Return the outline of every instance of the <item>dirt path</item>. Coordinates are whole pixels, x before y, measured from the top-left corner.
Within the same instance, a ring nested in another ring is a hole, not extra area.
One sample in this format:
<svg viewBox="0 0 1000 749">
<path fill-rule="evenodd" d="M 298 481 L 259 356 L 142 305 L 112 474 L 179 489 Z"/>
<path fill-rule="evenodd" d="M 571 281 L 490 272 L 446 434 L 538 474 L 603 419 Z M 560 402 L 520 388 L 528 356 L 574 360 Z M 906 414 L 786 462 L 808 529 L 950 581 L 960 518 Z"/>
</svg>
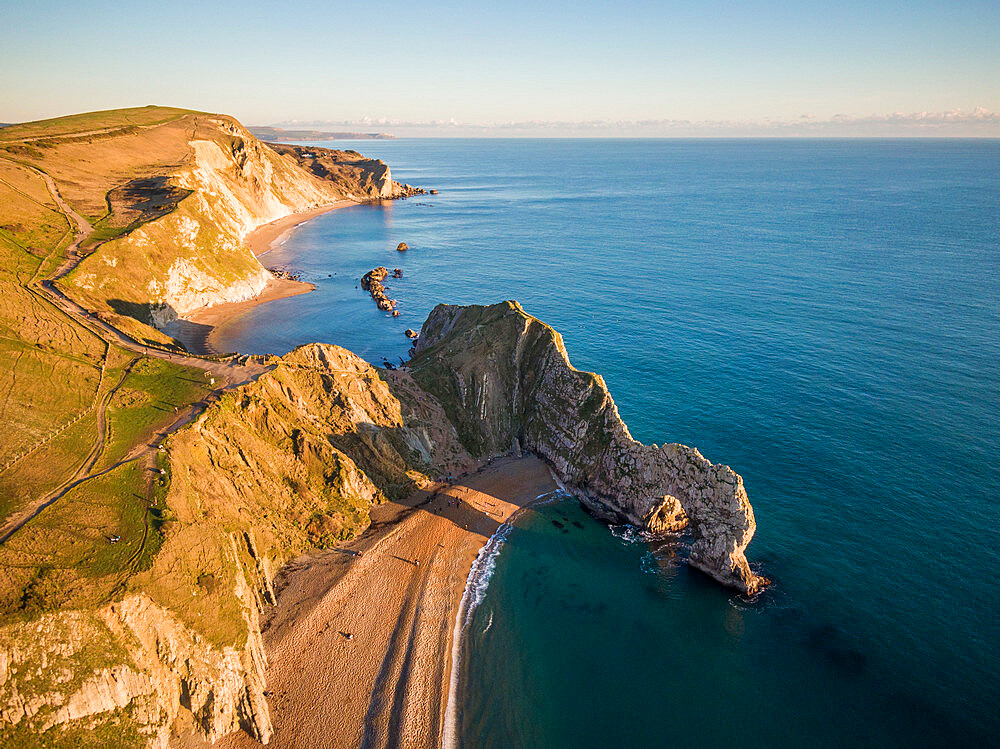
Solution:
<svg viewBox="0 0 1000 749">
<path fill-rule="evenodd" d="M 90 313 L 54 286 L 53 281 L 66 276 L 82 259 L 78 247 L 93 234 L 93 226 L 63 199 L 51 177 L 42 171 L 17 162 L 12 162 L 29 169 L 43 179 L 53 199 L 72 226 L 77 226 L 74 242 L 66 249 L 66 259 L 46 278 L 38 279 L 43 263 L 25 288 L 43 303 L 51 306 L 103 340 L 107 346 L 113 344 L 140 355 L 129 364 L 116 385 L 102 396 L 98 387 L 97 400 L 91 408 L 97 410 L 97 427 L 93 445 L 76 471 L 56 488 L 9 517 L 0 527 L 0 543 L 4 542 L 25 524 L 80 483 L 104 474 L 125 463 L 156 452 L 155 444 L 168 434 L 183 427 L 223 392 L 252 381 L 271 368 L 252 359 L 223 360 L 194 356 L 140 343 L 123 332 Z M 106 407 L 134 364 L 144 355 L 203 370 L 218 381 L 218 386 L 206 400 L 191 406 L 185 414 L 160 433 L 159 438 L 152 444 L 144 443 L 133 448 L 128 457 L 99 472 L 91 472 L 104 449 L 106 438 Z M 101 372 L 101 383 L 105 377 L 107 360 L 105 355 Z M 34 451 L 30 450 L 20 456 L 19 460 Z"/>
</svg>

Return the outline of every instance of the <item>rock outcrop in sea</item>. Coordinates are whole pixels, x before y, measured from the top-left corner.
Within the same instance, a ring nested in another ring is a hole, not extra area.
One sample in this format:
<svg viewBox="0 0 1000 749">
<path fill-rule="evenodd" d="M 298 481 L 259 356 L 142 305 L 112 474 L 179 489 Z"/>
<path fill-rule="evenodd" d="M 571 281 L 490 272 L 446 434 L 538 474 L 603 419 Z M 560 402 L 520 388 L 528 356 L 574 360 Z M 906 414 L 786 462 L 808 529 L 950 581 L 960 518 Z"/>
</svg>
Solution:
<svg viewBox="0 0 1000 749">
<path fill-rule="evenodd" d="M 193 716 L 193 730 L 209 741 L 240 729 L 265 743 L 271 733 L 260 622 L 275 599 L 274 574 L 287 561 L 312 548 L 334 546 L 367 528 L 370 508 L 387 498 L 403 498 L 440 475 L 461 475 L 491 456 L 528 448 L 544 459 L 567 488 L 596 514 L 659 532 L 692 531 L 690 563 L 724 584 L 752 594 L 767 582 L 750 570 L 744 552 L 756 527 L 741 477 L 726 466 L 711 463 L 694 448 L 676 444 L 646 446 L 631 438 L 601 377 L 572 368 L 558 332 L 525 313 L 515 301 L 483 307 L 438 305 L 422 327 L 411 362 L 401 371 L 380 370 L 341 347 L 312 344 L 267 361 L 273 368 L 255 381 L 223 396 L 189 427 L 166 440 L 169 485 L 164 504 L 172 519 L 148 570 L 135 578 L 129 593 L 91 612 L 48 612 L 29 623 L 0 627 L 0 720 L 28 733 L 63 726 L 110 726 L 127 719 L 136 733 L 129 745 L 165 746 L 178 714 Z M 35 674 L 40 661 L 49 665 L 44 679 Z M 83 681 L 59 676 L 85 672 Z"/>
<path fill-rule="evenodd" d="M 590 509 L 604 518 L 625 521 L 654 532 L 674 532 L 689 526 L 693 539 L 689 563 L 720 582 L 752 595 L 768 582 L 751 570 L 744 554 L 757 526 L 741 477 L 727 466 L 710 463 L 697 449 L 680 444 L 644 445 L 631 437 L 601 376 L 576 370 L 571 365 L 560 334 L 526 313 L 515 301 L 488 306 L 439 305 L 431 312 L 420 333 L 410 371 L 417 382 L 441 402 L 468 452 L 478 457 L 508 452 L 513 446 L 530 449 L 546 459 L 562 482 Z"/>
<path fill-rule="evenodd" d="M 379 308 L 384 311 L 395 311 L 396 300 L 388 298 L 385 293 L 385 288 L 382 282 L 388 275 L 388 271 L 384 266 L 379 266 L 364 274 L 360 283 L 362 289 L 368 291 Z"/>
</svg>

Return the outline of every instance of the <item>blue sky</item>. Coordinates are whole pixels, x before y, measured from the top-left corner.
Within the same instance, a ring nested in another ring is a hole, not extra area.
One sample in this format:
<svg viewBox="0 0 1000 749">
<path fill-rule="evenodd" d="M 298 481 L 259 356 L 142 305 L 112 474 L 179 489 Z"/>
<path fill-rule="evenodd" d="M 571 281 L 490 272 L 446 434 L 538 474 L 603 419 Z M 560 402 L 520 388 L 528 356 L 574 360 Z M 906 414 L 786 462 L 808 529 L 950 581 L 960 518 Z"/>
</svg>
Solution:
<svg viewBox="0 0 1000 749">
<path fill-rule="evenodd" d="M 891 113 L 952 113 L 950 123 L 985 122 L 1000 134 L 1000 123 L 989 114 L 1000 109 L 1000 2 L 887 2 L 883 0 L 827 2 L 508 2 L 481 4 L 451 2 L 353 3 L 295 1 L 268 3 L 0 1 L 0 121 L 20 121 L 86 110 L 157 103 L 231 113 L 248 123 L 372 121 L 388 130 L 453 121 L 485 131 L 505 123 L 542 123 L 554 132 L 582 123 L 686 122 L 695 128 L 753 123 L 760 127 L 882 118 Z"/>
</svg>

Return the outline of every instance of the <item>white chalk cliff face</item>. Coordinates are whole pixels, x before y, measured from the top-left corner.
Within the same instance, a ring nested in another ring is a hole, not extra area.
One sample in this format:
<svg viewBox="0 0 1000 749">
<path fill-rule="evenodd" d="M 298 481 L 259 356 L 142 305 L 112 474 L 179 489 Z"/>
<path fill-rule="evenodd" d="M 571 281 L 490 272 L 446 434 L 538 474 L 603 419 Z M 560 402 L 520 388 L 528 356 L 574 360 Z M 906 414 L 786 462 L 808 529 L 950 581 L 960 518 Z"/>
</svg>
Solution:
<svg viewBox="0 0 1000 749">
<path fill-rule="evenodd" d="M 408 193 L 392 179 L 387 164 L 355 154 L 344 164 L 327 159 L 332 168 L 315 175 L 294 159 L 260 142 L 233 119 L 220 116 L 198 116 L 192 128 L 189 158 L 168 177 L 171 188 L 184 194 L 174 209 L 102 245 L 67 278 L 65 290 L 90 309 L 147 307 L 153 324 L 159 327 L 200 308 L 251 299 L 262 292 L 271 276 L 242 241 L 258 227 L 291 214 L 344 199 L 365 200 L 398 197 Z M 348 152 L 328 152 L 338 156 Z"/>
<path fill-rule="evenodd" d="M 768 582 L 752 571 L 744 554 L 757 526 L 741 477 L 727 466 L 711 463 L 694 448 L 679 444 L 646 446 L 631 437 L 601 377 L 572 368 L 559 333 L 524 312 L 515 301 L 485 307 L 438 305 L 424 324 L 411 368 L 416 381 L 440 400 L 468 450 L 478 456 L 506 452 L 513 443 L 534 451 L 546 460 L 569 489 L 597 514 L 625 521 L 656 532 L 677 531 L 689 526 L 693 539 L 689 563 L 726 585 L 753 594 Z"/>
<path fill-rule="evenodd" d="M 94 611 L 71 611 L 47 614 L 34 621 L 0 629 L 0 721 L 28 736 L 56 737 L 63 727 L 95 726 L 108 730 L 110 716 L 128 716 L 114 745 L 166 749 L 180 710 L 188 712 L 194 731 L 210 742 L 241 729 L 262 743 L 268 743 L 273 731 L 265 693 L 266 658 L 260 633 L 259 612 L 268 590 L 273 591 L 271 580 L 257 581 L 262 590 L 251 590 L 241 569 L 236 581 L 236 595 L 241 604 L 247 635 L 241 647 L 214 645 L 182 623 L 176 615 L 143 595 L 133 595 Z"/>
</svg>

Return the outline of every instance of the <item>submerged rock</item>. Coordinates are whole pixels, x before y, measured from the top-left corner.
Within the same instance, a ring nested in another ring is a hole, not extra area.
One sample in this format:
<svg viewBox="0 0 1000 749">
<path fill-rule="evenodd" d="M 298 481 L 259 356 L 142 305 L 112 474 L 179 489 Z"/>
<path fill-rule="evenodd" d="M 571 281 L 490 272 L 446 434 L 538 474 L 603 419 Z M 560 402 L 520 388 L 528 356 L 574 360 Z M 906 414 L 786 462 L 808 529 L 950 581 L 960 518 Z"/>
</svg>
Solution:
<svg viewBox="0 0 1000 749">
<path fill-rule="evenodd" d="M 646 445 L 632 439 L 601 376 L 573 369 L 559 333 L 526 313 L 515 301 L 486 306 L 437 305 L 422 327 L 410 367 L 417 382 L 441 401 L 467 450 L 476 457 L 507 452 L 513 444 L 533 451 L 546 460 L 570 491 L 600 517 L 628 522 L 655 532 L 674 532 L 689 526 L 693 537 L 689 563 L 724 584 L 752 594 L 768 582 L 751 571 L 744 553 L 756 529 L 755 518 L 740 476 L 727 466 L 710 463 L 697 449 L 680 444 Z"/>
</svg>

